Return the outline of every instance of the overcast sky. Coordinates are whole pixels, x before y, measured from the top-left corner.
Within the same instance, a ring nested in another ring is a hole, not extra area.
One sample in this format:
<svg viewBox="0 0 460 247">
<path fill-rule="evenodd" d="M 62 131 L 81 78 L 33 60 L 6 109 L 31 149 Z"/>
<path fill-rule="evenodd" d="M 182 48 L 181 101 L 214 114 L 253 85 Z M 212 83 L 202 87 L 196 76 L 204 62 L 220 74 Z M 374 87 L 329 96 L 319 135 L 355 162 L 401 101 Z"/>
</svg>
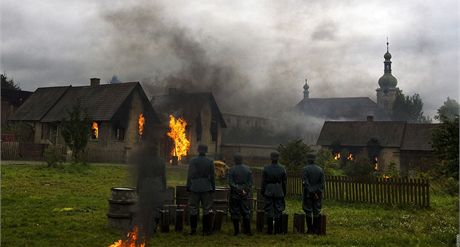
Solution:
<svg viewBox="0 0 460 247">
<path fill-rule="evenodd" d="M 20 84 L 22 89 L 32 91 L 39 87 L 62 85 L 87 85 L 90 77 L 100 77 L 104 83 L 116 74 L 122 81 L 142 81 L 151 93 L 160 93 L 155 86 L 166 86 L 171 77 L 193 81 L 198 90 L 213 90 L 222 100 L 225 108 L 231 111 L 249 112 L 294 106 L 301 98 L 304 79 L 308 78 L 311 97 L 336 97 L 365 96 L 375 100 L 375 91 L 379 77 L 383 75 L 383 55 L 386 50 L 386 37 L 389 36 L 393 73 L 398 80 L 398 86 L 406 94 L 420 93 L 425 105 L 425 112 L 431 116 L 448 96 L 458 100 L 459 85 L 459 57 L 460 8 L 457 0 L 439 1 L 364 1 L 319 0 L 257 1 L 238 0 L 188 1 L 157 1 L 21 0 L 1 0 L 1 70 Z"/>
</svg>

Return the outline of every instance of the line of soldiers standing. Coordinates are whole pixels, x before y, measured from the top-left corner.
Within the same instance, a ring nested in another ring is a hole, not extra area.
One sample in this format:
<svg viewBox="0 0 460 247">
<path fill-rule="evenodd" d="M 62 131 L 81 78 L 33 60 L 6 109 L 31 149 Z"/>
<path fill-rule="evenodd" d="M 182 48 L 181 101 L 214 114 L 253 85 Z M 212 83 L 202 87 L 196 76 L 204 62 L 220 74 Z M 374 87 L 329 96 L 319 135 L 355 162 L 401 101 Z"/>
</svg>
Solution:
<svg viewBox="0 0 460 247">
<path fill-rule="evenodd" d="M 204 236 L 212 233 L 212 220 L 210 214 L 213 204 L 213 193 L 215 190 L 215 184 L 214 165 L 212 160 L 206 157 L 207 149 L 207 145 L 199 145 L 198 150 L 199 156 L 194 158 L 190 161 L 187 179 L 187 190 L 192 193 L 189 198 L 190 219 L 191 235 L 196 234 L 200 202 L 203 209 L 202 227 Z M 285 209 L 285 203 L 287 176 L 286 171 L 279 163 L 279 155 L 276 151 L 270 154 L 271 164 L 265 166 L 263 171 L 261 188 L 261 192 L 264 197 L 264 208 L 267 219 L 267 234 L 280 234 L 282 231 L 282 214 Z M 231 168 L 228 175 L 228 180 L 230 191 L 229 206 L 234 229 L 234 236 L 240 233 L 240 220 L 242 217 L 243 225 L 242 232 L 248 235 L 252 235 L 250 220 L 251 212 L 250 199 L 252 195 L 253 180 L 251 171 L 249 167 L 243 164 L 243 157 L 239 154 L 234 154 L 234 164 Z M 307 160 L 307 165 L 304 167 L 302 176 L 303 192 L 302 208 L 306 215 L 307 231 L 308 234 L 319 234 L 320 224 L 320 215 L 322 204 L 322 194 L 324 190 L 324 173 L 321 167 L 314 164 L 314 155 L 308 155 Z"/>
</svg>

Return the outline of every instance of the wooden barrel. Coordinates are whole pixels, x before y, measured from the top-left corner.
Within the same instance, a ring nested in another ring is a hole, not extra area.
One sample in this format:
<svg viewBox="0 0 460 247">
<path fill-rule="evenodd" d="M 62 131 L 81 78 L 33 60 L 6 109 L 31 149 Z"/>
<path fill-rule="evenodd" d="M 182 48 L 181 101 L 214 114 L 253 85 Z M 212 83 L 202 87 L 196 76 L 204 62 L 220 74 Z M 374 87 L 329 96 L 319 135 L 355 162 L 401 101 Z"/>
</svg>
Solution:
<svg viewBox="0 0 460 247">
<path fill-rule="evenodd" d="M 109 204 L 108 221 L 109 227 L 117 229 L 126 230 L 130 230 L 133 217 L 136 210 L 137 194 L 135 188 L 125 187 L 115 187 L 111 189 L 111 196 L 108 200 Z"/>
</svg>

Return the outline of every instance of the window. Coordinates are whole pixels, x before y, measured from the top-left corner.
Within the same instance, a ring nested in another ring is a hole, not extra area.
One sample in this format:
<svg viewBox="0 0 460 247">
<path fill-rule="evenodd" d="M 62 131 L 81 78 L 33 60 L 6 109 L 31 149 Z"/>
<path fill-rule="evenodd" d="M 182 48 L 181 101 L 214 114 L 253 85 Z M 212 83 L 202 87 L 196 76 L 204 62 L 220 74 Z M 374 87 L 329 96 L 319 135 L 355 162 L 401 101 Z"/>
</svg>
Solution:
<svg viewBox="0 0 460 247">
<path fill-rule="evenodd" d="M 211 137 L 213 142 L 217 141 L 218 123 L 217 125 L 217 123 L 214 119 L 211 123 L 211 129 L 210 127 Z"/>
<path fill-rule="evenodd" d="M 99 123 L 95 122 L 92 122 L 91 127 L 91 134 L 90 139 L 93 140 L 97 140 L 99 137 Z"/>
<path fill-rule="evenodd" d="M 201 119 L 201 115 L 198 115 L 196 121 L 195 130 L 196 134 L 196 138 L 197 142 L 200 142 L 202 138 L 202 130 Z"/>
<path fill-rule="evenodd" d="M 115 131 L 115 139 L 120 141 L 124 140 L 124 129 L 120 128 L 116 128 Z"/>
</svg>

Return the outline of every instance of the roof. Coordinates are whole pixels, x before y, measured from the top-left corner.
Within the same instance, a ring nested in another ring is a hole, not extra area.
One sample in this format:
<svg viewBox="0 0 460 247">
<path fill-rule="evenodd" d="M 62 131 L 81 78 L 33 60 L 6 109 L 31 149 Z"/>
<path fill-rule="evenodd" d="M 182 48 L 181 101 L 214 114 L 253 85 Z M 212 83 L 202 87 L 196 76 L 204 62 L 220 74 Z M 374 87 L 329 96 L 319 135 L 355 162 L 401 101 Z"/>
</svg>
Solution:
<svg viewBox="0 0 460 247">
<path fill-rule="evenodd" d="M 432 145 L 432 136 L 433 130 L 439 126 L 439 124 L 428 124 L 406 123 L 405 133 L 401 147 L 401 150 L 416 150 L 429 151 L 433 150 Z"/>
<path fill-rule="evenodd" d="M 138 82 L 128 82 L 116 84 L 106 84 L 94 86 L 85 86 L 75 87 L 71 86 L 65 87 L 58 87 L 38 88 L 32 95 L 15 113 L 10 119 L 11 120 L 39 121 L 48 122 L 60 121 L 68 116 L 68 112 L 79 100 L 82 106 L 87 112 L 89 119 L 97 121 L 110 121 L 119 108 L 131 93 L 137 88 L 142 91 L 142 88 Z"/>
<path fill-rule="evenodd" d="M 219 121 L 222 127 L 226 127 L 226 123 L 212 93 L 208 92 L 193 93 L 175 92 L 167 95 L 155 96 L 151 99 L 151 103 L 153 107 L 156 111 L 160 113 L 160 119 L 168 121 L 169 114 L 173 114 L 177 117 L 183 117 L 186 119 L 195 119 L 198 115 L 205 104 L 210 104 L 213 116 Z"/>
<path fill-rule="evenodd" d="M 366 119 L 367 116 L 371 115 L 378 119 L 384 120 L 389 118 L 378 108 L 376 103 L 367 97 L 345 97 L 343 98 L 305 98 L 297 104 L 296 108 L 306 115 L 318 117 L 333 120 L 347 119 L 348 120 L 361 120 Z"/>
<path fill-rule="evenodd" d="M 19 106 L 23 103 L 24 103 L 27 98 L 31 95 L 32 95 L 32 92 L 19 90 L 7 89 L 3 89 L 2 87 L 1 92 L 1 97 L 2 101 L 4 100 L 15 106 Z"/>
<path fill-rule="evenodd" d="M 40 121 L 44 116 L 57 102 L 64 94 L 68 90 L 69 86 L 65 87 L 57 87 L 39 88 L 29 97 L 27 101 L 18 108 L 13 115 L 10 116 L 8 120 L 31 121 Z"/>
<path fill-rule="evenodd" d="M 383 147 L 396 147 L 402 150 L 417 150 L 428 151 L 432 150 L 431 143 L 431 136 L 432 130 L 438 125 L 434 124 L 426 124 L 410 123 L 399 121 L 325 121 L 319 137 L 317 141 L 317 145 L 328 146 L 334 145 L 364 147 L 368 145 L 369 141 L 373 140 L 377 140 L 379 145 Z"/>
</svg>

